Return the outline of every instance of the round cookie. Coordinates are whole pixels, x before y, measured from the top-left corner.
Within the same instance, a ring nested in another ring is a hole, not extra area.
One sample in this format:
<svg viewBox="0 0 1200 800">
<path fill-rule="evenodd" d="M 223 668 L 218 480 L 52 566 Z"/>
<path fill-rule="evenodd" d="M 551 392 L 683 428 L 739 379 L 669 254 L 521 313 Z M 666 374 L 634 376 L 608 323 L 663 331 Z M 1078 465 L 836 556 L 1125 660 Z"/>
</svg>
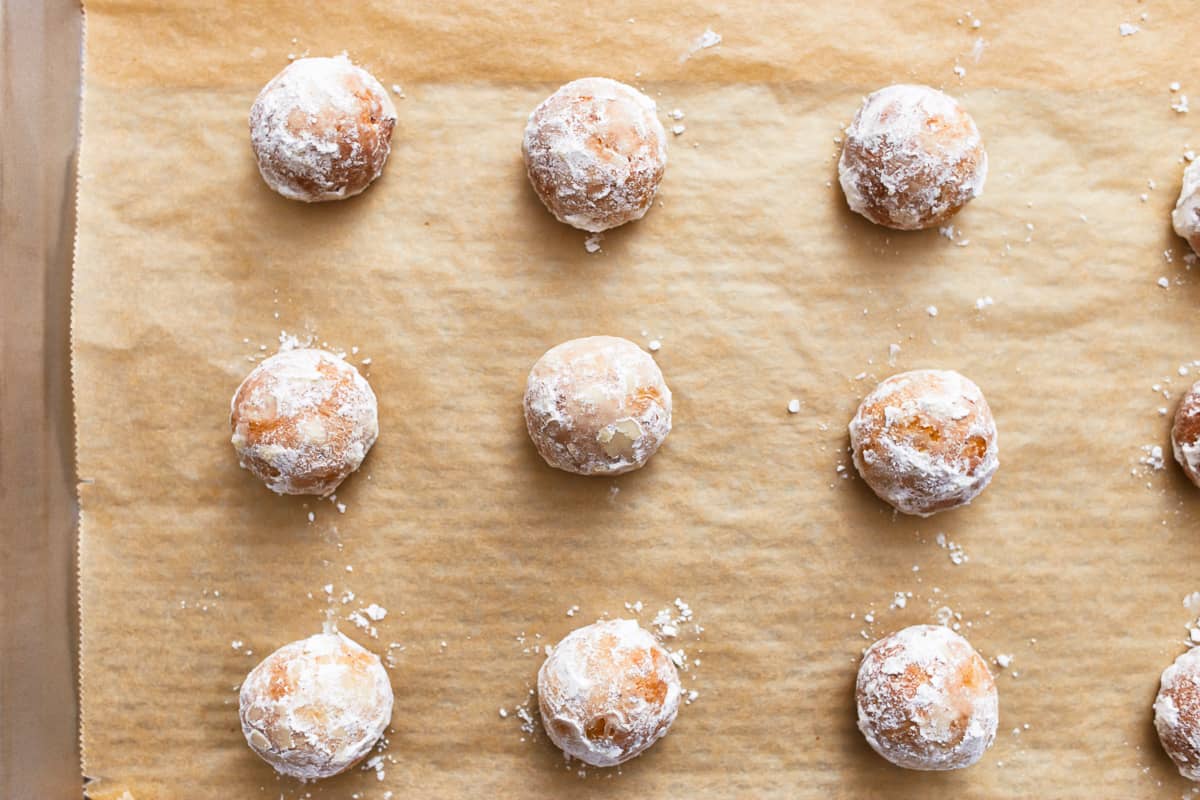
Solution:
<svg viewBox="0 0 1200 800">
<path fill-rule="evenodd" d="M 839 163 L 839 179 L 850 209 L 877 224 L 901 230 L 924 229 L 944 224 L 968 202 L 982 193 L 988 166 L 987 155 L 975 123 L 953 98 L 928 86 L 901 84 L 884 88 L 867 96 L 846 132 Z"/>
<path fill-rule="evenodd" d="M 329 58 L 302 58 L 291 63 L 265 85 L 252 106 L 249 117 L 251 142 L 263 180 L 283 197 L 304 202 L 318 202 L 342 199 L 359 194 L 380 175 L 390 152 L 390 140 L 398 116 L 385 90 L 375 78 L 344 56 Z"/>
<path fill-rule="evenodd" d="M 600 232 L 641 218 L 650 207 L 664 173 L 667 159 L 665 131 L 657 116 L 655 102 L 632 87 L 607 78 L 592 77 L 575 80 L 558 89 L 531 113 L 524 133 L 523 152 L 529 180 L 544 205 L 560 221 L 585 231 Z"/>
<path fill-rule="evenodd" d="M 541 718 L 548 737 L 565 753 L 595 767 L 615 766 L 637 756 L 666 734 L 677 714 L 681 693 L 679 674 L 665 649 L 633 620 L 621 619 L 597 622 L 572 632 L 554 647 L 538 672 L 538 695 Z"/>
<path fill-rule="evenodd" d="M 1200 381 L 1191 386 L 1181 399 L 1177 407 L 1171 432 L 1172 445 L 1174 456 L 1188 478 L 1196 485 L 1200 487 Z"/>
<path fill-rule="evenodd" d="M 567 341 L 547 351 L 534 365 L 528 377 L 524 405 L 527 430 L 540 455 L 552 467 L 583 475 L 616 475 L 640 468 L 658 449 L 671 430 L 672 395 L 654 358 L 632 342 L 618 337 L 595 336 Z"/>
<path fill-rule="evenodd" d="M 365 757 L 383 734 L 391 718 L 393 695 L 389 680 L 379 658 L 341 634 L 320 634 L 282 646 L 250 671 L 239 691 L 239 712 L 243 733 L 251 749 L 280 773 L 304 780 L 322 779 L 343 772 Z"/>
<path fill-rule="evenodd" d="M 858 726 L 872 749 L 894 765 L 915 770 L 943 771 L 967 767 L 977 762 L 994 742 L 999 720 L 998 691 L 985 662 L 963 637 L 943 626 L 917 625 L 903 629 L 875 642 L 867 651 L 861 663 L 856 684 Z"/>
<path fill-rule="evenodd" d="M 1200 254 L 1200 159 L 1196 159 L 1188 166 L 1184 173 L 1180 195 L 1172 215 L 1173 226 L 1176 234 L 1187 240 L 1192 250 Z"/>
<path fill-rule="evenodd" d="M 999 467 L 997 430 L 990 408 L 976 384 L 954 371 L 918 370 L 898 374 L 884 380 L 863 401 L 848 427 L 855 465 L 862 478 L 879 497 L 903 513 L 925 516 L 969 503 L 986 487 Z"/>
<path fill-rule="evenodd" d="M 333 492 L 347 476 L 358 469 L 378 435 L 377 399 L 368 383 L 351 364 L 319 348 L 284 350 L 258 364 L 243 381 L 231 400 L 232 441 L 241 465 L 259 477 L 271 490 L 279 494 L 307 494 L 324 496 Z"/>
<path fill-rule="evenodd" d="M 1200 781 L 1200 648 L 1193 648 L 1181 654 L 1162 673 L 1159 691 L 1153 706 L 1155 726 L 1164 750 L 1174 763 L 1183 777 L 1193 781 Z"/>
</svg>

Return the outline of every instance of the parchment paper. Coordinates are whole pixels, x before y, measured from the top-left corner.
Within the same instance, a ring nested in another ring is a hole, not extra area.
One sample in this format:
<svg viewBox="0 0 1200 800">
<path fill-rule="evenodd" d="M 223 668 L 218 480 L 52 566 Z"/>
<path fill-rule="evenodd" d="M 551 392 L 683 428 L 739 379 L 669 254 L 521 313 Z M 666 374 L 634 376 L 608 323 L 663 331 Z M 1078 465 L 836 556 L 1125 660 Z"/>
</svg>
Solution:
<svg viewBox="0 0 1200 800">
<path fill-rule="evenodd" d="M 1167 223 L 1196 117 L 1173 112 L 1170 81 L 1193 93 L 1194 10 L 1188 2 L 1046 4 L 906 2 L 865 9 L 850 3 L 543 6 L 528 3 L 328 4 L 194 2 L 165 7 L 90 1 L 74 333 L 81 501 L 82 700 L 84 765 L 92 798 L 413 797 L 1175 797 L 1187 789 L 1157 746 L 1149 712 L 1160 672 L 1183 648 L 1195 575 L 1200 494 L 1177 471 L 1141 466 L 1142 445 L 1167 445 L 1167 408 L 1192 378 L 1177 371 L 1200 356 L 1197 284 Z M 640 600 L 643 624 L 679 596 L 705 630 L 685 626 L 676 642 L 694 660 L 684 685 L 700 693 L 660 744 L 618 771 L 577 773 L 541 734 L 524 734 L 513 710 L 533 685 L 543 643 Z M 234 691 L 246 671 L 275 647 L 319 630 L 331 604 L 344 631 L 391 660 L 397 700 L 382 782 L 368 769 L 308 788 L 277 778 L 244 745 Z M 684 116 L 657 204 L 643 221 L 605 235 L 598 254 L 542 209 L 526 183 L 518 145 L 528 111 L 563 81 L 595 73 L 630 81 Z M 228 399 L 254 360 L 276 348 L 280 332 L 313 334 L 363 364 L 381 403 L 381 439 L 333 504 L 273 496 L 239 466 L 228 442 Z M 925 520 L 897 518 L 852 475 L 844 427 L 862 395 L 889 373 L 928 365 L 958 369 L 981 385 L 999 421 L 1002 466 L 992 486 L 971 507 Z M 903 772 L 872 754 L 855 728 L 852 685 L 866 643 L 904 625 L 937 620 L 941 607 L 989 660 L 1000 654 L 1001 735 L 980 765 L 950 775 Z M 901 80 L 944 86 L 976 117 L 992 161 L 985 193 L 954 221 L 954 236 L 888 233 L 850 214 L 836 183 L 837 140 L 865 92 Z M 358 200 L 310 208 L 278 198 L 259 180 L 248 145 L 245 114 L 260 86 L 295 56 L 345 51 L 405 95 L 387 173 Z M 646 469 L 614 480 L 583 479 L 546 468 L 527 440 L 519 407 L 528 367 L 552 344 L 600 332 L 663 345 L 656 356 L 675 395 L 675 432 Z M 389 610 L 373 639 L 344 616 L 371 602 Z M 723 42 L 682 58 L 709 27 Z M 949 541 L 970 558 L 954 565 Z"/>
</svg>

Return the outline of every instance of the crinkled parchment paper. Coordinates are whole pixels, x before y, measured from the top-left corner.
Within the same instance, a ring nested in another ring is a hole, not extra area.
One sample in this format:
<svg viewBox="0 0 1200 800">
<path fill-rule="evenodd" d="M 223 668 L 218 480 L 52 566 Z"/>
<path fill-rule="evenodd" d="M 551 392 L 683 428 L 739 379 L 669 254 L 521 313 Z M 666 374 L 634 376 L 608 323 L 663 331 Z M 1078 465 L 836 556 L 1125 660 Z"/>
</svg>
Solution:
<svg viewBox="0 0 1200 800">
<path fill-rule="evenodd" d="M 1187 145 L 1200 146 L 1195 118 L 1170 109 L 1181 93 L 1200 91 L 1193 69 L 1195 9 L 1188 2 L 1059 3 L 893 4 L 609 3 L 582 11 L 571 4 L 179 3 L 169 7 L 90 1 L 73 335 L 81 490 L 83 765 L 95 798 L 364 797 L 898 797 L 1176 797 L 1187 788 L 1158 749 L 1149 719 L 1159 673 L 1183 647 L 1200 545 L 1200 495 L 1175 470 L 1140 465 L 1143 445 L 1165 445 L 1168 420 L 1159 414 L 1195 376 L 1178 373 L 1200 355 L 1200 286 L 1168 224 Z M 685 625 L 671 646 L 688 652 L 685 686 L 698 692 L 664 741 L 618 771 L 577 773 L 540 733 L 526 734 L 515 711 L 533 684 L 542 646 L 582 624 L 641 600 L 643 624 L 679 596 L 705 630 Z M 308 788 L 277 778 L 243 744 L 234 691 L 244 674 L 271 649 L 319 629 L 329 608 L 347 633 L 390 660 L 397 702 L 381 779 L 370 769 Z M 254 361 L 277 348 L 281 331 L 329 343 L 363 366 L 381 401 L 380 443 L 332 502 L 274 497 L 239 467 L 228 441 L 228 398 Z M 644 220 L 604 235 L 599 254 L 545 212 L 526 184 L 519 146 L 526 115 L 557 84 L 594 73 L 629 81 L 652 94 L 674 135 L 660 200 Z M 856 730 L 851 686 L 867 640 L 940 616 L 959 627 L 986 657 L 1012 656 L 998 673 L 1002 721 L 996 746 L 978 766 L 951 775 L 901 772 L 871 753 Z M 896 518 L 851 473 L 845 427 L 863 393 L 892 371 L 931 366 L 959 369 L 982 386 L 999 421 L 1002 468 L 973 506 L 927 520 Z M 865 92 L 899 80 L 932 83 L 958 96 L 983 131 L 992 164 L 986 189 L 946 233 L 891 234 L 850 214 L 835 181 L 838 139 Z M 245 119 L 257 90 L 294 55 L 345 52 L 403 94 L 391 160 L 382 179 L 357 200 L 308 208 L 273 195 L 256 174 Z M 674 433 L 645 470 L 613 480 L 579 478 L 546 468 L 527 440 L 519 405 L 528 368 L 552 344 L 591 333 L 662 341 L 656 356 L 676 397 Z M 388 610 L 373 636 L 346 617 L 372 602 Z M 691 52 L 709 29 L 721 43 Z"/>
</svg>

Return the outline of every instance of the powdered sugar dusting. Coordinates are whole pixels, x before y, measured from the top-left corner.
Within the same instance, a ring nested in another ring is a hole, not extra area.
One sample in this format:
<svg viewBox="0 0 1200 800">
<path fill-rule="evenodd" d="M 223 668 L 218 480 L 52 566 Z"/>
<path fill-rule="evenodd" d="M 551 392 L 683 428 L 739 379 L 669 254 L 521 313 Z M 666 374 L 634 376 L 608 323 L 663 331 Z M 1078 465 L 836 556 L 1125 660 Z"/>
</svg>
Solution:
<svg viewBox="0 0 1200 800">
<path fill-rule="evenodd" d="M 614 766 L 637 756 L 665 734 L 677 715 L 682 692 L 677 669 L 662 646 L 633 620 L 619 619 L 598 622 L 572 632 L 553 648 L 538 674 L 539 702 L 543 725 L 549 738 L 567 754 L 593 766 Z"/>
<path fill-rule="evenodd" d="M 1172 215 L 1173 226 L 1176 234 L 1187 240 L 1193 251 L 1200 253 L 1200 160 L 1191 162 L 1184 172 L 1180 195 Z"/>
<path fill-rule="evenodd" d="M 525 415 L 529 434 L 540 454 L 551 466 L 586 475 L 619 474 L 639 468 L 656 452 L 671 430 L 672 396 L 654 359 L 635 344 L 619 337 L 590 337 L 568 341 L 549 350 L 535 363 L 528 378 L 525 399 Z"/>
<path fill-rule="evenodd" d="M 650 207 L 667 163 L 666 133 L 657 116 L 655 101 L 631 87 L 607 78 L 592 77 L 569 82 L 541 103 L 531 114 L 524 132 L 523 149 L 529 179 L 545 205 L 560 221 L 594 234 L 642 217 Z"/>
<path fill-rule="evenodd" d="M 946 770 L 966 767 L 978 761 L 994 741 L 999 719 L 998 695 L 985 663 L 963 637 L 942 626 L 918 625 L 904 629 L 873 644 L 864 655 L 857 681 L 858 727 L 874 750 L 896 765 L 917 770 Z M 971 675 L 969 684 L 964 673 Z"/>
<path fill-rule="evenodd" d="M 691 46 L 684 53 L 679 59 L 680 63 L 686 61 L 699 51 L 717 46 L 722 42 L 722 36 L 714 31 L 710 28 L 706 28 L 704 32 L 692 42 Z"/>
<path fill-rule="evenodd" d="M 969 200 L 982 194 L 988 163 L 980 134 L 974 123 L 953 98 L 927 86 L 903 84 L 886 87 L 866 97 L 848 130 L 839 163 L 839 180 L 851 209 L 875 222 L 908 231 L 938 225 Z"/>
<path fill-rule="evenodd" d="M 1200 649 L 1191 649 L 1181 654 L 1162 674 L 1159 691 L 1153 706 L 1155 717 L 1155 726 L 1164 749 L 1174 762 L 1182 776 L 1192 781 L 1200 781 Z"/>
<path fill-rule="evenodd" d="M 979 388 L 972 382 L 954 371 L 918 370 L 893 376 L 880 383 L 863 401 L 849 426 L 854 462 L 860 474 L 882 498 L 904 513 L 926 516 L 938 510 L 970 502 L 987 486 L 999 465 L 996 427 Z M 914 446 L 915 432 L 965 425 L 961 438 L 965 443 L 973 440 L 983 443 L 978 457 L 952 447 Z"/>
<path fill-rule="evenodd" d="M 380 173 L 390 151 L 390 138 L 398 116 L 392 101 L 377 80 L 343 55 L 331 58 L 305 58 L 294 61 L 263 87 L 250 112 L 250 134 L 262 177 L 273 190 L 290 199 L 311 202 L 335 200 L 359 194 Z"/>
<path fill-rule="evenodd" d="M 391 718 L 393 695 L 388 677 L 378 658 L 342 634 L 323 633 L 281 647 L 252 670 L 241 686 L 239 705 L 243 732 L 251 748 L 281 773 L 305 780 L 327 777 L 344 771 L 367 755 L 380 738 Z"/>
<path fill-rule="evenodd" d="M 238 452 L 241 465 L 257 474 L 274 491 L 281 494 L 330 494 L 344 478 L 359 467 L 378 435 L 378 402 L 366 379 L 351 365 L 325 350 L 298 348 L 280 352 L 256 366 L 238 388 L 231 401 L 232 444 Z"/>
<path fill-rule="evenodd" d="M 1200 382 L 1195 382 L 1182 397 L 1177 408 L 1171 431 L 1172 448 L 1174 457 L 1191 481 L 1200 486 Z M 1180 366 L 1180 374 L 1186 374 L 1186 367 Z"/>
</svg>

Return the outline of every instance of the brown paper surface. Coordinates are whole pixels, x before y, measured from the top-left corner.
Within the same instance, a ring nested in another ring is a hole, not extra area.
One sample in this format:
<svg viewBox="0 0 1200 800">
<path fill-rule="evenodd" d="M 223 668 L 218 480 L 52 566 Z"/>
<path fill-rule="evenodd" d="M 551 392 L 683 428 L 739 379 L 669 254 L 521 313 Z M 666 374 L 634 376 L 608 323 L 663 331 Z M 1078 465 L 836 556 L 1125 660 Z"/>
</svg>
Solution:
<svg viewBox="0 0 1200 800">
<path fill-rule="evenodd" d="M 1170 81 L 1200 95 L 1187 61 L 1195 25 L 1190 3 L 1021 3 L 939 4 L 606 4 L 588 9 L 521 3 L 388 4 L 179 3 L 168 9 L 100 0 L 90 3 L 74 331 L 82 524 L 82 695 L 84 766 L 93 798 L 402 797 L 1175 797 L 1187 789 L 1157 746 L 1149 712 L 1160 672 L 1184 648 L 1200 498 L 1170 463 L 1162 472 L 1139 465 L 1143 444 L 1167 445 L 1167 408 L 1192 378 L 1177 370 L 1200 355 L 1197 283 L 1167 222 L 1196 118 L 1171 110 Z M 511 712 L 532 686 L 541 655 L 525 651 L 640 600 L 644 624 L 680 596 L 705 631 L 685 628 L 674 644 L 699 661 L 683 678 L 699 695 L 660 744 L 619 770 L 575 772 L 540 732 L 529 737 Z M 277 777 L 246 748 L 237 721 L 235 687 L 262 655 L 321 628 L 329 583 L 341 629 L 383 656 L 392 648 L 396 708 L 382 782 L 365 770 L 307 788 Z M 527 113 L 559 83 L 593 73 L 630 81 L 684 116 L 657 204 L 644 220 L 604 235 L 601 254 L 585 253 L 584 234 L 554 222 L 526 185 L 519 145 Z M 239 466 L 228 442 L 228 399 L 254 360 L 275 349 L 281 329 L 351 350 L 380 397 L 381 437 L 364 466 L 330 502 L 273 496 Z M 865 644 L 903 625 L 934 621 L 944 606 L 984 656 L 1013 655 L 998 676 L 1002 721 L 995 747 L 978 766 L 952 774 L 905 773 L 872 754 L 855 728 L 852 686 Z M 835 180 L 837 140 L 865 92 L 901 80 L 944 86 L 976 117 L 992 162 L 985 193 L 954 221 L 955 238 L 879 230 L 849 212 Z M 850 471 L 845 424 L 873 382 L 901 369 L 954 367 L 981 385 L 999 421 L 1002 469 L 972 506 L 927 520 L 896 518 Z M 260 181 L 247 143 L 246 112 L 261 86 L 295 55 L 346 52 L 404 95 L 386 175 L 358 199 L 314 208 L 279 199 Z M 552 344 L 591 333 L 663 342 L 656 356 L 675 395 L 675 432 L 645 470 L 613 480 L 580 478 L 546 468 L 528 442 L 519 405 L 528 368 Z M 389 610 L 373 639 L 344 617 L 371 602 Z M 962 546 L 970 561 L 955 566 L 936 534 Z M 709 27 L 723 42 L 682 58 Z"/>
</svg>

